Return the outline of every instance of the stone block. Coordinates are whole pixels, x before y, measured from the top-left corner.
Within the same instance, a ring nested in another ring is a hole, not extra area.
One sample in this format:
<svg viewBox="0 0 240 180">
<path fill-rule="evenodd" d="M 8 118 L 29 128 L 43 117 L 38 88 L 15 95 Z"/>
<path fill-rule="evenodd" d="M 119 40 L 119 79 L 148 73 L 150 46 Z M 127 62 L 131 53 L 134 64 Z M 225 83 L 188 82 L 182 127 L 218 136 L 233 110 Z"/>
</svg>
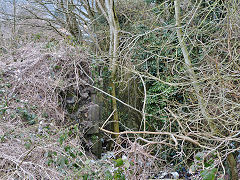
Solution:
<svg viewBox="0 0 240 180">
<path fill-rule="evenodd" d="M 95 134 L 99 133 L 99 123 L 100 119 L 99 112 L 100 112 L 99 110 L 99 106 L 97 104 L 93 104 L 92 106 L 91 104 L 88 110 L 88 121 L 90 121 L 91 122 L 93 126 L 87 131 L 87 134 Z"/>
</svg>

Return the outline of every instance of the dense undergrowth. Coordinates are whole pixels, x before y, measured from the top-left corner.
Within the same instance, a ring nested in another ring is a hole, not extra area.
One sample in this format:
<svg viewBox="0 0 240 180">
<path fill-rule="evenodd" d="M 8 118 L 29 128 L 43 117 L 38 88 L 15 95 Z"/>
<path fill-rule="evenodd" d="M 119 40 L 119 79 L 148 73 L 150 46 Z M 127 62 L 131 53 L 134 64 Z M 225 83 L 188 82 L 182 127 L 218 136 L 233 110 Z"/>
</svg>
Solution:
<svg viewBox="0 0 240 180">
<path fill-rule="evenodd" d="M 72 20 L 70 24 L 57 20 L 64 15 L 59 7 L 54 10 L 62 16 L 53 17 L 55 24 L 54 30 L 65 23 L 64 28 L 69 26 L 70 33 L 59 36 L 55 31 L 46 29 L 43 23 L 43 29 L 38 27 L 26 29 L 20 25 L 17 33 L 9 37 L 8 29 L 3 33 L 0 52 L 0 178 L 5 179 L 145 179 L 167 178 L 198 179 L 210 180 L 217 179 L 237 179 L 239 168 L 239 103 L 240 99 L 239 86 L 239 35 L 240 31 L 239 2 L 233 1 L 181 1 L 181 27 L 176 27 L 175 7 L 173 1 L 120 1 L 116 2 L 116 18 L 119 22 L 119 44 L 117 57 L 110 57 L 111 42 L 108 17 L 100 7 L 90 7 L 89 24 L 83 22 L 84 33 L 88 33 L 87 38 L 75 36 L 82 28 L 76 29 L 74 22 L 81 21 L 78 11 L 69 11 L 71 18 L 67 14 L 64 20 Z M 72 116 L 79 107 L 91 104 L 88 95 L 80 97 L 72 92 L 88 89 L 89 95 L 95 89 L 96 101 L 101 108 L 100 121 L 101 136 L 92 136 L 91 143 L 86 137 L 85 130 L 90 127 L 82 122 L 88 117 L 85 111 L 78 117 Z M 117 110 L 119 117 L 120 132 L 117 140 L 113 138 L 113 123 L 112 116 L 116 111 L 112 106 L 113 100 L 110 96 L 113 89 L 110 85 L 111 81 L 116 88 Z M 91 151 L 94 142 L 100 142 L 104 144 L 101 158 L 97 159 Z M 117 58 L 116 78 L 111 79 L 111 58 Z M 74 97 L 88 99 L 68 109 L 66 101 L 75 101 Z M 191 61 L 190 65 L 186 63 L 183 51 L 184 47 Z M 183 32 L 181 42 L 177 33 L 180 28 Z M 5 21 L 6 29 L 12 26 Z M 29 22 L 39 24 L 39 20 Z"/>
<path fill-rule="evenodd" d="M 76 47 L 72 46 L 66 42 L 62 41 L 50 46 L 49 48 L 49 42 L 32 42 L 14 50 L 14 56 L 6 53 L 2 57 L 3 66 L 1 66 L 0 112 L 1 124 L 0 128 L 1 150 L 1 173 L 0 175 L 2 179 L 105 179 L 130 179 L 131 176 L 142 178 L 151 177 L 156 170 L 152 169 L 154 157 L 150 156 L 146 159 L 147 152 L 137 143 L 134 143 L 128 140 L 126 149 L 120 146 L 116 146 L 114 151 L 105 151 L 101 159 L 97 159 L 89 150 L 86 150 L 86 141 L 84 138 L 84 128 L 80 126 L 78 122 L 69 119 L 67 112 L 61 104 L 64 103 L 59 95 L 62 91 L 67 91 L 69 86 L 80 84 L 84 77 L 70 79 L 68 75 L 75 71 L 76 67 L 71 65 L 87 60 L 87 55 L 82 51 L 82 47 Z M 143 165 L 146 163 L 150 164 L 147 166 Z"/>
</svg>

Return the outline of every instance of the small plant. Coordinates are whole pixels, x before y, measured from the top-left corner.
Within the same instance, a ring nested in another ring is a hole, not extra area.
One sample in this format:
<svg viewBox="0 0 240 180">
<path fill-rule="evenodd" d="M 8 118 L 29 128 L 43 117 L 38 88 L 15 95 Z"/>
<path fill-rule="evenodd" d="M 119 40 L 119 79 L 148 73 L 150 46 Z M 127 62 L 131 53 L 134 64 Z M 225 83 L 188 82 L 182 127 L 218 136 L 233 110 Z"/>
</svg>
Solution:
<svg viewBox="0 0 240 180">
<path fill-rule="evenodd" d="M 42 35 L 39 33 L 35 33 L 37 34 L 33 34 L 33 38 L 34 42 L 35 42 L 41 39 Z"/>
<path fill-rule="evenodd" d="M 54 39 L 52 39 L 46 44 L 45 48 L 50 49 L 51 49 L 57 45 L 59 43 Z"/>
<path fill-rule="evenodd" d="M 32 125 L 36 123 L 36 118 L 37 118 L 36 114 L 29 112 L 27 109 L 19 107 L 18 109 L 17 107 L 17 113 L 19 113 L 21 118 L 26 121 L 28 121 L 26 122 L 30 125 Z"/>
<path fill-rule="evenodd" d="M 212 153 L 211 154 L 207 154 L 207 152 L 199 152 L 195 155 L 194 160 L 194 162 L 192 166 L 190 167 L 190 171 L 195 172 L 200 172 L 200 174 L 203 179 L 204 180 L 214 180 L 216 176 L 218 170 L 217 169 L 215 166 L 215 161 L 217 160 L 216 158 L 216 154 Z"/>
<path fill-rule="evenodd" d="M 76 171 L 80 170 L 82 166 L 82 157 L 83 153 L 82 153 L 81 149 L 76 148 L 68 144 L 66 144 L 66 140 L 74 136 L 78 131 L 77 126 L 73 126 L 75 127 L 71 127 L 63 132 L 58 139 L 59 144 L 62 150 L 60 151 L 53 151 L 51 150 L 45 153 L 45 157 L 47 158 L 47 162 L 45 163 L 49 166 L 53 166 L 52 165 L 58 168 L 59 171 L 64 173 L 67 170 L 71 170 L 69 169 Z"/>
</svg>

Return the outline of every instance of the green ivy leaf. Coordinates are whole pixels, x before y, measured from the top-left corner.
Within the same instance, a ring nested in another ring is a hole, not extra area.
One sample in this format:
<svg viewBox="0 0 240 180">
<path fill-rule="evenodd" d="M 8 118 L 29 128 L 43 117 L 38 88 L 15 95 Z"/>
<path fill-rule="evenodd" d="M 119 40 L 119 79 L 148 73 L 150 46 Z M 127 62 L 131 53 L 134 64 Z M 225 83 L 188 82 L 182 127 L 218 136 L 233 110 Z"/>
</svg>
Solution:
<svg viewBox="0 0 240 180">
<path fill-rule="evenodd" d="M 53 163 L 55 162 L 51 159 L 50 158 L 47 162 L 48 167 L 49 166 Z"/>
<path fill-rule="evenodd" d="M 25 143 L 24 145 L 26 149 L 30 149 L 31 145 L 31 143 Z"/>
<path fill-rule="evenodd" d="M 59 139 L 60 146 L 61 145 L 62 145 L 64 141 L 67 137 L 67 134 L 62 134 Z"/>
<path fill-rule="evenodd" d="M 67 153 L 68 152 L 70 151 L 70 146 L 65 146 L 64 149 Z"/>
<path fill-rule="evenodd" d="M 215 168 L 211 169 L 206 169 L 200 172 L 201 177 L 202 175 L 203 180 L 214 180 L 215 178 L 216 172 L 217 174 L 217 169 Z"/>
<path fill-rule="evenodd" d="M 204 153 L 203 152 L 199 152 L 195 155 L 195 159 L 199 161 L 202 161 L 204 156 Z"/>
<path fill-rule="evenodd" d="M 116 167 L 118 167 L 122 166 L 124 162 L 123 162 L 122 158 L 118 158 L 120 159 L 115 160 L 116 164 Z"/>
<path fill-rule="evenodd" d="M 113 178 L 113 177 L 110 171 L 108 169 L 105 173 L 105 179 L 108 180 L 112 180 Z"/>
</svg>

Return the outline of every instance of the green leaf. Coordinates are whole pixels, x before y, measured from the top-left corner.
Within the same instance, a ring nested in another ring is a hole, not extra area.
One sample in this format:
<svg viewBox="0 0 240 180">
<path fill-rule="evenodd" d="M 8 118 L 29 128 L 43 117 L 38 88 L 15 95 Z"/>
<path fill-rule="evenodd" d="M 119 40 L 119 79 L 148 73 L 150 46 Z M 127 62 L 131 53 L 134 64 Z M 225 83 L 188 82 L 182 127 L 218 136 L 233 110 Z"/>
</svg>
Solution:
<svg viewBox="0 0 240 180">
<path fill-rule="evenodd" d="M 76 168 L 79 168 L 79 165 L 77 163 L 73 163 L 72 166 Z"/>
<path fill-rule="evenodd" d="M 30 149 L 31 145 L 31 143 L 25 143 L 24 145 L 26 149 Z"/>
<path fill-rule="evenodd" d="M 69 130 L 68 132 L 68 136 L 71 136 L 73 134 L 72 130 Z"/>
<path fill-rule="evenodd" d="M 110 171 L 108 169 L 105 173 L 105 179 L 108 180 L 112 180 L 113 178 L 113 177 Z"/>
<path fill-rule="evenodd" d="M 26 139 L 24 145 L 26 149 L 30 149 L 32 144 L 32 141 L 30 139 Z"/>
<path fill-rule="evenodd" d="M 34 119 L 29 121 L 28 122 L 29 125 L 34 125 L 36 122 Z"/>
<path fill-rule="evenodd" d="M 0 141 L 1 143 L 5 141 L 6 139 L 5 140 L 5 135 L 1 135 L 3 136 L 0 136 Z"/>
<path fill-rule="evenodd" d="M 67 166 L 68 164 L 69 163 L 67 158 L 65 156 L 62 156 L 58 157 L 58 158 L 57 162 L 59 166 L 61 169 L 65 168 L 66 164 Z"/>
<path fill-rule="evenodd" d="M 65 146 L 64 149 L 67 153 L 68 152 L 70 151 L 70 146 Z"/>
<path fill-rule="evenodd" d="M 214 180 L 215 178 L 216 172 L 217 174 L 217 169 L 215 168 L 211 169 L 206 169 L 200 172 L 201 177 L 202 175 L 203 180 Z"/>
<path fill-rule="evenodd" d="M 83 154 L 83 153 L 79 151 L 78 150 L 77 155 L 82 156 Z"/>
<path fill-rule="evenodd" d="M 118 158 L 120 159 L 115 160 L 116 164 L 116 167 L 118 167 L 122 166 L 124 162 L 123 162 L 122 158 Z"/>
<path fill-rule="evenodd" d="M 67 138 L 67 134 L 62 134 L 59 139 L 60 146 L 61 145 L 62 145 L 64 140 Z"/>
<path fill-rule="evenodd" d="M 69 154 L 72 158 L 76 158 L 76 154 L 72 153 L 74 152 L 69 152 Z"/>
<path fill-rule="evenodd" d="M 204 153 L 203 152 L 199 152 L 195 155 L 195 159 L 199 161 L 202 161 L 204 156 Z"/>
<path fill-rule="evenodd" d="M 47 162 L 48 167 L 49 166 L 53 163 L 55 162 L 51 159 L 50 158 Z"/>
<path fill-rule="evenodd" d="M 83 176 L 83 180 L 88 180 L 89 175 L 88 174 L 84 174 Z"/>
</svg>

